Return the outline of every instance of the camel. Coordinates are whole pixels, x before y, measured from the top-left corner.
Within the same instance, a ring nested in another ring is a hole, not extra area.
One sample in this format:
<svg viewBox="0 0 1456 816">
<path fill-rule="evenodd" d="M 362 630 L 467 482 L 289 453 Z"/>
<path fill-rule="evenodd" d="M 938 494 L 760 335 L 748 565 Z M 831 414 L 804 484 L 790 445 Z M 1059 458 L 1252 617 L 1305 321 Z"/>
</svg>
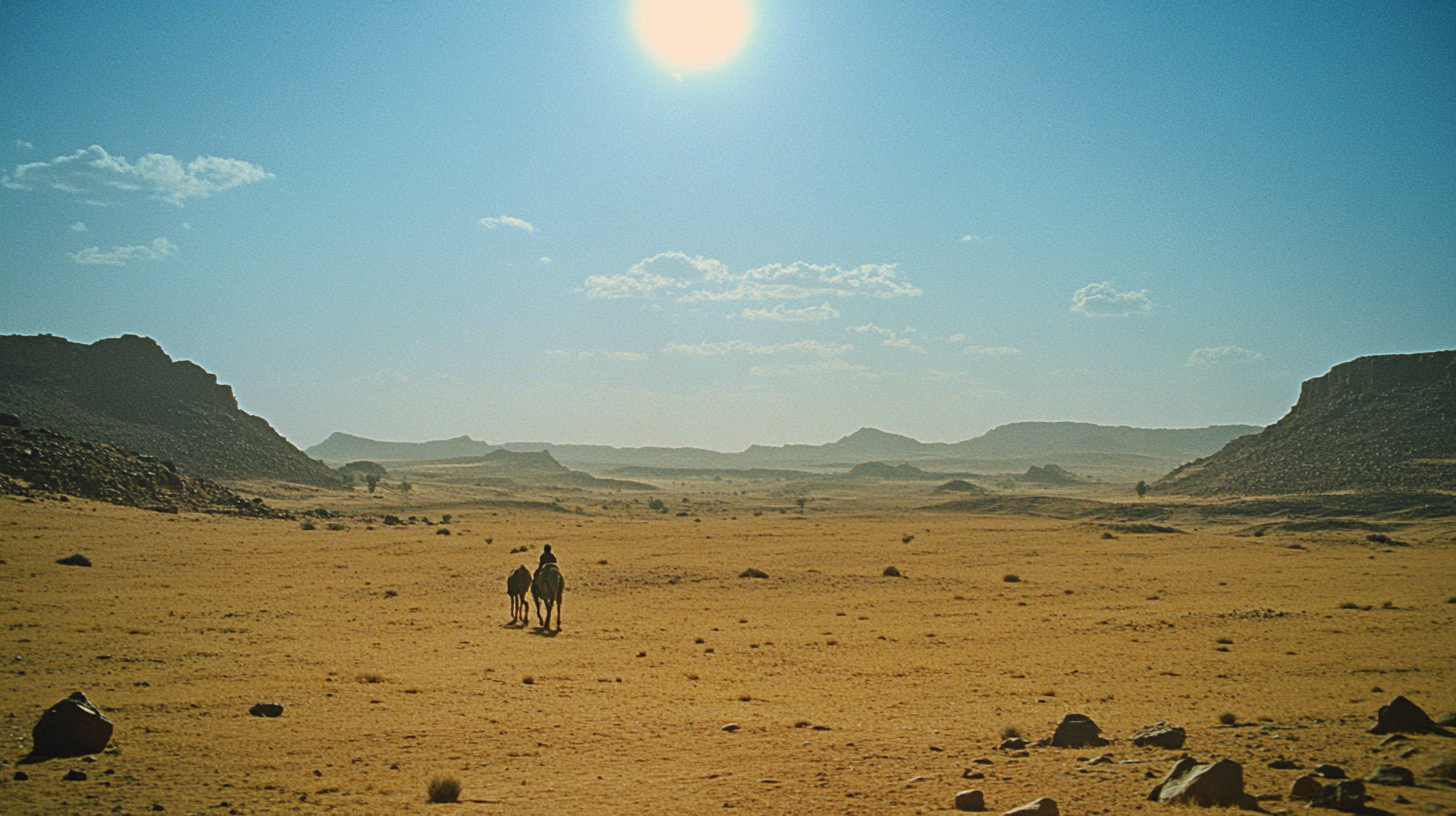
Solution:
<svg viewBox="0 0 1456 816">
<path fill-rule="evenodd" d="M 512 621 L 513 625 L 518 619 L 523 625 L 529 621 L 529 606 L 526 600 L 526 595 L 532 581 L 531 572 L 522 564 L 516 568 L 507 579 L 507 590 L 511 601 Z"/>
<path fill-rule="evenodd" d="M 548 563 L 540 566 L 536 572 L 531 584 L 531 592 L 536 604 L 538 622 L 542 628 L 550 629 L 550 619 L 553 605 L 556 611 L 556 630 L 561 631 L 561 605 L 565 582 L 556 564 Z M 543 621 L 541 614 L 541 604 L 544 599 L 546 606 L 546 613 Z"/>
</svg>

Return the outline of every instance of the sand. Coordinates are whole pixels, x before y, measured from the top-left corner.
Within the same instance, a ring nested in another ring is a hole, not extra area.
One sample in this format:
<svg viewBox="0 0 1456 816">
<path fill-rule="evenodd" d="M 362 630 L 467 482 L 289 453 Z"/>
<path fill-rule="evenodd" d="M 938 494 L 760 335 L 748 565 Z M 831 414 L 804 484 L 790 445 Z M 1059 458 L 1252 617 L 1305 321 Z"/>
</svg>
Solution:
<svg viewBox="0 0 1456 816">
<path fill-rule="evenodd" d="M 1450 523 L 1408 528 L 1395 536 L 1411 546 L 1371 544 L 1363 532 L 1239 535 L 1242 527 L 1179 525 L 1182 533 L 1132 534 L 1078 521 L 977 516 L 915 508 L 933 502 L 923 484 L 863 501 L 746 497 L 724 487 L 675 488 L 666 515 L 610 497 L 561 499 L 582 513 L 467 502 L 450 491 L 332 502 L 349 510 L 454 517 L 448 537 L 421 523 L 398 529 L 345 518 L 345 530 L 207 515 L 167 515 L 82 501 L 0 501 L 0 614 L 5 644 L 0 694 L 8 768 L 0 780 L 3 813 L 299 813 L 539 814 L 544 813 L 926 813 L 951 811 L 956 791 L 979 787 L 994 813 L 1049 795 L 1065 814 L 1159 812 L 1146 793 L 1180 754 L 1242 762 L 1249 793 L 1285 794 L 1298 771 L 1269 770 L 1270 760 L 1336 764 L 1361 777 L 1388 760 L 1420 772 L 1456 740 L 1423 734 L 1387 748 L 1366 731 L 1378 706 L 1403 693 L 1436 717 L 1456 704 L 1456 543 Z M 40 712 L 76 689 L 85 692 L 117 726 L 106 754 L 20 765 Z M 560 633 L 511 625 L 504 578 L 519 563 L 533 566 L 543 544 L 553 544 L 567 582 Z M 997 751 L 1003 727 L 1040 739 L 1068 712 L 1089 715 L 1113 741 L 1107 748 Z M 1374 806 L 1399 815 L 1456 810 L 1456 790 L 1423 779 L 1421 788 L 1370 787 Z M 1162 720 L 1188 729 L 1183 752 L 1135 748 L 1126 739 L 1136 729 Z M 426 803 L 432 777 L 454 777 L 464 788 L 459 804 Z M 248 716 L 255 702 L 283 703 L 278 719 Z M 76 551 L 95 562 L 90 569 L 53 563 Z M 1267 801 L 1267 810 L 1303 809 L 1302 803 Z M 748 566 L 768 572 L 766 580 L 737 577 Z M 70 769 L 85 771 L 87 781 L 62 781 Z"/>
</svg>

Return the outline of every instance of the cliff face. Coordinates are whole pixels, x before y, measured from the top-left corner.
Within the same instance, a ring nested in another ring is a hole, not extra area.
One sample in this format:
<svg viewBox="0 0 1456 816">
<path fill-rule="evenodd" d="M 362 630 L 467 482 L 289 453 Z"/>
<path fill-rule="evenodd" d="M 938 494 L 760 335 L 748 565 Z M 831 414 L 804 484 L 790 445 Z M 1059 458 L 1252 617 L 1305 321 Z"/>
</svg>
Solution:
<svg viewBox="0 0 1456 816">
<path fill-rule="evenodd" d="M 1456 490 L 1456 350 L 1418 354 L 1363 357 L 1334 367 L 1327 375 L 1304 382 L 1298 404 L 1282 419 L 1259 434 L 1237 438 L 1214 455 L 1179 468 L 1153 485 L 1156 492 L 1190 494 L 1273 494 L 1359 490 Z"/>
<path fill-rule="evenodd" d="M 174 462 L 182 473 L 210 478 L 267 478 L 325 486 L 338 485 L 338 477 L 322 463 L 309 458 L 277 433 L 264 419 L 240 411 L 230 386 L 219 384 L 215 376 L 189 361 L 172 361 L 153 339 L 128 335 L 84 345 L 47 335 L 32 336 L 0 336 L 0 411 L 19 415 L 27 427 L 41 427 L 76 438 L 115 445 Z"/>
</svg>

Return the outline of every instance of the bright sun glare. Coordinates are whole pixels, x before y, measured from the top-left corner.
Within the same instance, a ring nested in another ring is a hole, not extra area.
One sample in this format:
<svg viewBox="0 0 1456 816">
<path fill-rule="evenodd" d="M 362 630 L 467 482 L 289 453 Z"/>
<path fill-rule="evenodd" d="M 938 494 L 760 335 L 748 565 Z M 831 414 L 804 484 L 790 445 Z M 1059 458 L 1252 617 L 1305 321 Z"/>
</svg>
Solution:
<svg viewBox="0 0 1456 816">
<path fill-rule="evenodd" d="M 753 9 L 750 0 L 634 0 L 631 19 L 636 33 L 652 56 L 674 70 L 683 71 L 706 70 L 723 66 L 739 53 L 748 38 L 753 22 Z"/>
</svg>

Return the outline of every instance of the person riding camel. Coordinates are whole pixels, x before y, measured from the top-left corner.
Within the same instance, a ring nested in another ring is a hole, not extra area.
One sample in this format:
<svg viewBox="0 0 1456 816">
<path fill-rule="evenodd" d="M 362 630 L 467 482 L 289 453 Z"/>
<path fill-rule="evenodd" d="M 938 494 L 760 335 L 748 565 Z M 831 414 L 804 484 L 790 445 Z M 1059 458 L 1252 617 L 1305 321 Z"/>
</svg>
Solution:
<svg viewBox="0 0 1456 816">
<path fill-rule="evenodd" d="M 552 551 L 551 545 L 545 545 L 539 559 L 538 570 L 548 564 L 557 564 L 557 559 L 555 555 Z"/>
</svg>

